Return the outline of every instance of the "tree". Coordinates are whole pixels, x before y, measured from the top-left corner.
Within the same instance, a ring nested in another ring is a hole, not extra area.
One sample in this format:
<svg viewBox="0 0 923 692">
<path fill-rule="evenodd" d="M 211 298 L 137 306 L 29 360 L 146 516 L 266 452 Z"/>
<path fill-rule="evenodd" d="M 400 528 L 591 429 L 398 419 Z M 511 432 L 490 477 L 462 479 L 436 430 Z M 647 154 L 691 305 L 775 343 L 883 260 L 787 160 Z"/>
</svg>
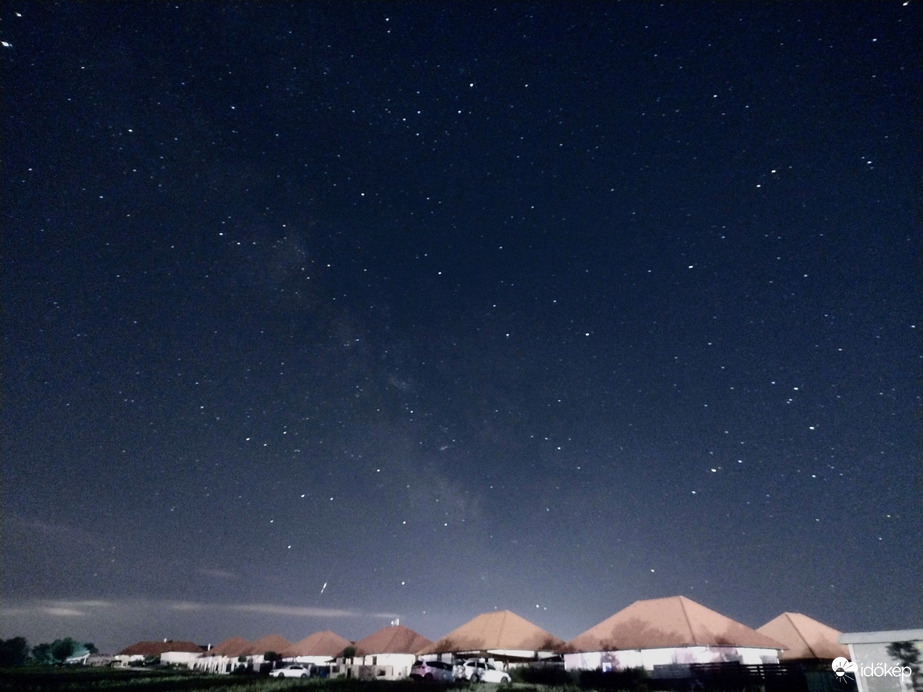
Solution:
<svg viewBox="0 0 923 692">
<path fill-rule="evenodd" d="M 51 643 L 42 643 L 32 648 L 32 657 L 35 662 L 41 664 L 61 664 L 69 657 L 79 650 L 83 646 L 72 638 L 68 637 L 63 639 L 57 639 Z"/>
<path fill-rule="evenodd" d="M 24 637 L 15 637 L 10 639 L 0 641 L 0 667 L 6 667 L 22 665 L 28 661 L 30 650 L 27 641 Z"/>
<path fill-rule="evenodd" d="M 79 645 L 76 641 L 69 637 L 62 639 L 57 639 L 51 644 L 50 653 L 55 663 L 62 663 L 77 651 Z"/>
<path fill-rule="evenodd" d="M 913 641 L 892 642 L 887 647 L 887 652 L 890 657 L 898 662 L 901 666 L 910 668 L 912 689 L 916 691 L 923 690 L 923 677 L 920 673 L 920 652 Z"/>
<path fill-rule="evenodd" d="M 34 662 L 40 664 L 47 664 L 52 662 L 52 658 L 50 653 L 51 645 L 50 643 L 41 643 L 32 648 L 31 655 Z"/>
</svg>

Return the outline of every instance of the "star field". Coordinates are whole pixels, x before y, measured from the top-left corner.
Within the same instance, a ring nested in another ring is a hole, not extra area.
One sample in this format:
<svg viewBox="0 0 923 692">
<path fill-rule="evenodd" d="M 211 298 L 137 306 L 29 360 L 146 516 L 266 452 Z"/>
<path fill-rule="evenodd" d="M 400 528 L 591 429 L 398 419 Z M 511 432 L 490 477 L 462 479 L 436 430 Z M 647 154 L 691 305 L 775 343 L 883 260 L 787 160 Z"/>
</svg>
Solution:
<svg viewBox="0 0 923 692">
<path fill-rule="evenodd" d="M 920 356 L 921 4 L 883 3 L 504 3 L 102 4 L 7 2 L 0 9 L 3 132 L 3 558 L 0 636 L 42 641 L 72 635 L 113 650 L 143 638 L 211 641 L 276 632 L 294 641 L 323 628 L 359 639 L 396 618 L 433 640 L 484 610 L 508 608 L 567 640 L 637 599 L 683 594 L 755 628 L 784 611 L 803 612 L 843 631 L 918 626 L 921 567 Z"/>
</svg>

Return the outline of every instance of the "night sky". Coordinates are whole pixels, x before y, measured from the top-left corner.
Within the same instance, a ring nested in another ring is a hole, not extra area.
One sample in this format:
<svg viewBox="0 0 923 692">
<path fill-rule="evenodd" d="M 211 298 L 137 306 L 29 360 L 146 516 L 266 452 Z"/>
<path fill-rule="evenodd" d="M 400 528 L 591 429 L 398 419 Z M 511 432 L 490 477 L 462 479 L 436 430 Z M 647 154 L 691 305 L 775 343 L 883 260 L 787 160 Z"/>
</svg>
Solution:
<svg viewBox="0 0 923 692">
<path fill-rule="evenodd" d="M 756 628 L 784 611 L 802 612 L 842 631 L 920 627 L 921 553 L 921 2 L 327 3 L 88 3 L 7 1 L 0 5 L 2 142 L 2 586 L 0 637 L 26 636 L 32 644 L 72 635 L 112 652 L 141 639 L 220 640 L 278 633 L 294 641 L 323 628 L 357 640 L 396 619 L 433 640 L 483 611 L 507 608 L 567 640 L 638 599 L 682 595 Z"/>
</svg>

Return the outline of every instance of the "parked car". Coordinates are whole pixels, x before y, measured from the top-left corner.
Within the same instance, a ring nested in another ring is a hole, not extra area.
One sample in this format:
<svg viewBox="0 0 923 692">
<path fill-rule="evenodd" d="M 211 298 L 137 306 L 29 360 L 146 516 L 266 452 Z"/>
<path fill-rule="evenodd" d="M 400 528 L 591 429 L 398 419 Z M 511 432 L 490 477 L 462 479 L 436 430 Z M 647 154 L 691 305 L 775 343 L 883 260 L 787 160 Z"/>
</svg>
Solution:
<svg viewBox="0 0 923 692">
<path fill-rule="evenodd" d="M 311 676 L 312 672 L 312 666 L 309 664 L 296 664 L 288 664 L 287 666 L 270 671 L 269 675 L 272 677 L 285 677 L 306 678 Z"/>
<path fill-rule="evenodd" d="M 453 666 L 451 664 L 440 661 L 431 661 L 417 660 L 413 665 L 410 672 L 410 677 L 415 680 L 420 680 L 440 682 L 454 682 L 455 678 Z"/>
<path fill-rule="evenodd" d="M 455 667 L 455 676 L 457 680 L 467 680 L 471 682 L 479 682 L 505 684 L 509 684 L 511 679 L 508 673 L 498 669 L 493 665 L 483 660 L 470 659 Z"/>
</svg>

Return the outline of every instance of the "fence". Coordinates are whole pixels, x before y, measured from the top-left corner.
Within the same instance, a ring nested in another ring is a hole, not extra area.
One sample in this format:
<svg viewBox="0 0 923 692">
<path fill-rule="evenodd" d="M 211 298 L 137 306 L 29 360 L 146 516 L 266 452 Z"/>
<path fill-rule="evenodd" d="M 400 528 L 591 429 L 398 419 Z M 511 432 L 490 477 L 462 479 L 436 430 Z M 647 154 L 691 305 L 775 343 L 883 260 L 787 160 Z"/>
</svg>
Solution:
<svg viewBox="0 0 923 692">
<path fill-rule="evenodd" d="M 832 670 L 813 670 L 798 662 L 774 664 L 748 665 L 732 662 L 703 664 L 655 666 L 650 679 L 656 683 L 658 689 L 671 690 L 702 690 L 710 692 L 738 692 L 742 690 L 766 692 L 856 692 L 855 682 L 851 679 L 837 679 Z"/>
</svg>

